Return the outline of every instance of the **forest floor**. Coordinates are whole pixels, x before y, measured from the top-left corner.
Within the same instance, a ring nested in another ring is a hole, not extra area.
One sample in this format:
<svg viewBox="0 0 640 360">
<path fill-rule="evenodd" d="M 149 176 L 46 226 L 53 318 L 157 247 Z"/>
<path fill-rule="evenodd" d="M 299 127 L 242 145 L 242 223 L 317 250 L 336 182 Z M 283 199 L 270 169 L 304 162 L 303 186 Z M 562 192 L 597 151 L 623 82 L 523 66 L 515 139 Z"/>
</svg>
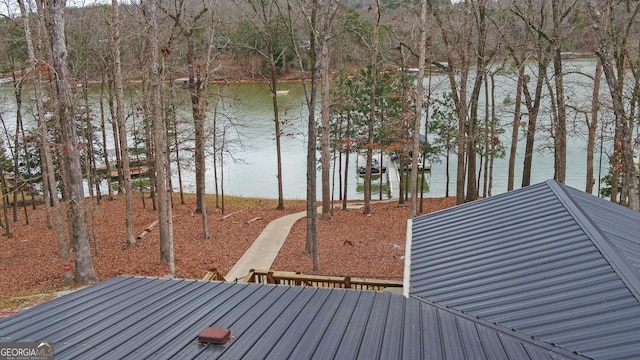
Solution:
<svg viewBox="0 0 640 360">
<path fill-rule="evenodd" d="M 305 201 L 285 201 L 285 210 L 276 210 L 277 201 L 272 199 L 226 198 L 224 218 L 220 208 L 216 208 L 213 196 L 207 202 L 210 239 L 202 239 L 202 215 L 194 213 L 195 201 L 193 196 L 185 197 L 185 204 L 181 204 L 178 195 L 174 193 L 173 221 L 176 277 L 200 279 L 214 266 L 224 276 L 249 247 L 269 222 L 279 217 L 296 212 L 305 211 Z M 402 279 L 403 274 L 406 227 L 409 211 L 408 207 L 399 207 L 396 202 L 381 202 L 372 204 L 372 214 L 364 216 L 362 210 L 343 210 L 335 204 L 333 220 L 319 221 L 319 245 L 321 268 L 317 273 L 328 275 L 346 275 L 373 278 Z M 0 237 L 0 317 L 8 315 L 21 309 L 52 298 L 59 291 L 70 290 L 63 285 L 63 269 L 55 227 L 47 229 L 45 208 L 40 204 L 35 210 L 19 208 L 15 222 L 10 208 L 9 215 L 10 236 L 6 235 L 6 227 L 2 228 L 4 236 Z M 164 276 L 169 273 L 168 266 L 159 262 L 159 234 L 156 228 L 147 234 L 135 246 L 125 245 L 125 200 L 120 197 L 110 201 L 105 198 L 99 203 L 89 207 L 88 212 L 92 246 L 93 264 L 100 281 L 120 275 Z M 303 218 L 296 223 L 272 266 L 273 270 L 312 273 L 311 257 L 304 254 L 306 223 Z M 138 195 L 134 199 L 134 235 L 138 236 L 157 219 L 157 213 L 152 208 L 152 200 Z M 455 205 L 455 198 L 424 199 L 424 214 Z"/>
</svg>

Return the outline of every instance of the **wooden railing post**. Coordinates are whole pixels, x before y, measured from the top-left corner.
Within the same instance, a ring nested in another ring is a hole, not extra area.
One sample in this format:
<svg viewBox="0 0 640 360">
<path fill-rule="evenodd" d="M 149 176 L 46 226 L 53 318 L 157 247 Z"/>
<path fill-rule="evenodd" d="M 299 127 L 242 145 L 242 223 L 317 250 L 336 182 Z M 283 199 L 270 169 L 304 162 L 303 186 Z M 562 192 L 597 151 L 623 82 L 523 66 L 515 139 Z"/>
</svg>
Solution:
<svg viewBox="0 0 640 360">
<path fill-rule="evenodd" d="M 252 270 L 243 281 L 248 282 L 268 284 L 299 285 L 305 286 L 326 287 L 367 290 L 376 290 L 381 291 L 388 287 L 402 287 L 402 281 L 374 279 L 367 279 L 348 276 L 344 277 L 337 276 L 307 275 L 291 272 L 286 272 L 267 270 Z"/>
<path fill-rule="evenodd" d="M 253 269 L 251 269 L 247 275 L 244 280 L 245 283 L 250 283 L 256 282 L 255 274 L 255 270 Z"/>
</svg>

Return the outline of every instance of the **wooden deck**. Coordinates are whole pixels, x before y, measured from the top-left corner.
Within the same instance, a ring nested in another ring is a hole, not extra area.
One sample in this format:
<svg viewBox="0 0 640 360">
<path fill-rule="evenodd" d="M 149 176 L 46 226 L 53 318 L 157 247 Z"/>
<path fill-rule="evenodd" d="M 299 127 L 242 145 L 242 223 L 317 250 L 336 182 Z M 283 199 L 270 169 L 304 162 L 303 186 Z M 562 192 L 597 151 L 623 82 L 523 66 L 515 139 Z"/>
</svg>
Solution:
<svg viewBox="0 0 640 360">
<path fill-rule="evenodd" d="M 268 284 L 277 284 L 295 286 L 324 287 L 327 288 L 341 288 L 367 290 L 377 290 L 381 291 L 391 287 L 400 288 L 404 285 L 402 281 L 378 279 L 369 279 L 345 276 L 335 276 L 309 275 L 293 272 L 274 271 L 252 270 L 243 281 L 246 282 Z"/>
</svg>

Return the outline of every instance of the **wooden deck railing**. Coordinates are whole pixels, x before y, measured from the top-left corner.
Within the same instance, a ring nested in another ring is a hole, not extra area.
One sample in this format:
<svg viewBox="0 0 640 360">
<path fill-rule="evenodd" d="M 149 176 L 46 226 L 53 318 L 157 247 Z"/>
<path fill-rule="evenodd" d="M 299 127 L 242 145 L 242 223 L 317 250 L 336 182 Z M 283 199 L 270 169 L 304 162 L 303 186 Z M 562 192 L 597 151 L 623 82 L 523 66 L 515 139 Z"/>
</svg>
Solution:
<svg viewBox="0 0 640 360">
<path fill-rule="evenodd" d="M 225 279 L 223 275 L 219 272 L 217 268 L 213 267 L 215 268 L 211 268 L 203 278 L 203 280 L 212 281 L 225 281 Z"/>
<path fill-rule="evenodd" d="M 255 270 L 251 270 L 243 282 L 270 284 L 277 284 L 299 286 L 359 289 L 364 290 L 383 290 L 389 287 L 403 287 L 403 281 L 376 279 L 368 279 L 353 277 L 313 275 L 309 275 L 292 272 Z"/>
</svg>

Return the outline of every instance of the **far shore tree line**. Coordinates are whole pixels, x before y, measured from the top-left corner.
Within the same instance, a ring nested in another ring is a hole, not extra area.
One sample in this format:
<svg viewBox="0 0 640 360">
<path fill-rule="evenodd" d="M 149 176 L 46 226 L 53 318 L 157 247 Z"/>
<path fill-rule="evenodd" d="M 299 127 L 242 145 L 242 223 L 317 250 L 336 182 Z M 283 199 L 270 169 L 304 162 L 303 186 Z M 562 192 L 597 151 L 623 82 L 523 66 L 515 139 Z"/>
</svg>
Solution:
<svg viewBox="0 0 640 360">
<path fill-rule="evenodd" d="M 15 108 L 0 107 L 4 131 L 0 172 L 3 212 L 0 222 L 7 236 L 19 216 L 18 203 L 43 198 L 49 227 L 56 228 L 65 282 L 83 284 L 98 281 L 91 259 L 99 254 L 98 245 L 91 243 L 85 197 L 98 204 L 116 193 L 125 194 L 125 242 L 134 246 L 133 197 L 138 189 L 158 213 L 160 240 L 159 258 L 174 276 L 172 202 L 184 202 L 181 173 L 190 167 L 196 175 L 196 212 L 202 215 L 202 240 L 210 239 L 204 188 L 207 171 L 213 172 L 217 208 L 224 212 L 224 162 L 230 160 L 242 129 L 225 111 L 224 83 L 241 79 L 265 82 L 271 91 L 278 176 L 278 209 L 284 209 L 282 176 L 281 137 L 286 136 L 278 96 L 281 81 L 294 78 L 302 83 L 307 111 L 307 250 L 316 271 L 320 269 L 317 221 L 331 219 L 336 192 L 346 209 L 349 156 L 357 152 L 366 154 L 363 213 L 369 214 L 374 193 L 372 168 L 377 156 L 394 154 L 401 170 L 399 205 L 409 202 L 411 217 L 421 214 L 425 182 L 418 171 L 421 161 L 445 159 L 449 197 L 449 167 L 456 169 L 452 193 L 459 204 L 491 195 L 494 159 L 508 157 L 508 190 L 515 189 L 517 177 L 523 187 L 530 185 L 532 164 L 541 141 L 549 142 L 554 159 L 554 179 L 565 183 L 567 167 L 567 143 L 577 129 L 587 137 L 585 191 L 592 193 L 597 184 L 594 160 L 598 145 L 613 144 L 600 151 L 608 155 L 609 170 L 600 194 L 640 212 L 638 174 L 633 155 L 639 146 L 640 86 L 640 2 L 617 0 L 464 0 L 453 3 L 445 0 L 144 0 L 69 8 L 64 0 L 21 0 L 3 3 L 0 73 L 12 83 Z M 592 94 L 590 101 L 579 101 L 568 92 L 571 73 L 565 62 L 577 53 L 595 57 L 594 73 L 578 73 Z M 505 99 L 496 96 L 496 76 L 513 78 L 516 90 Z M 446 80 L 447 92 L 433 93 L 431 81 L 435 73 Z M 179 101 L 186 90 L 191 118 L 178 113 Z M 516 174 L 517 153 L 521 138 L 524 142 L 522 174 Z M 317 211 L 316 168 L 321 172 L 321 214 Z M 147 172 L 149 178 L 132 180 L 136 172 Z M 510 144 L 502 144 L 503 134 L 510 134 Z M 213 168 L 207 169 L 207 159 L 213 159 Z M 63 210 L 69 227 L 65 234 Z M 118 169 L 113 182 L 111 169 Z M 179 184 L 171 183 L 175 173 Z"/>
</svg>

